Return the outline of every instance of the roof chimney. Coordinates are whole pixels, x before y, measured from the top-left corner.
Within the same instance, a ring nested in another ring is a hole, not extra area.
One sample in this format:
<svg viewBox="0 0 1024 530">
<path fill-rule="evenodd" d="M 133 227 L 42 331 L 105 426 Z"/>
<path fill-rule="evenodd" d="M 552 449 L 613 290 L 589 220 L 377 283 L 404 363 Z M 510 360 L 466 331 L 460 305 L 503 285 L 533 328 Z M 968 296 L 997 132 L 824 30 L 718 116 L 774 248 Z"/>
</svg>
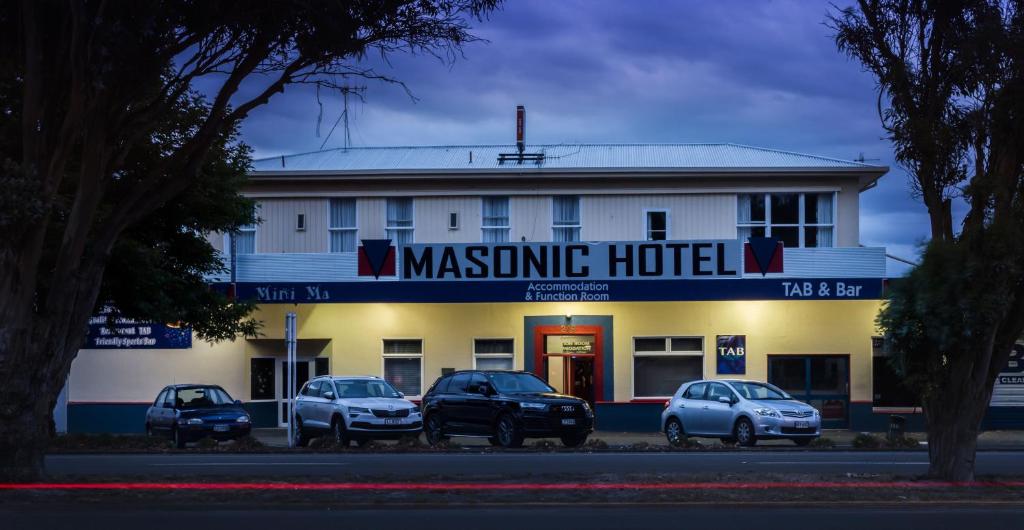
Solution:
<svg viewBox="0 0 1024 530">
<path fill-rule="evenodd" d="M 519 105 L 516 110 L 516 143 L 517 149 L 520 154 L 524 153 L 525 147 L 525 106 Z"/>
</svg>

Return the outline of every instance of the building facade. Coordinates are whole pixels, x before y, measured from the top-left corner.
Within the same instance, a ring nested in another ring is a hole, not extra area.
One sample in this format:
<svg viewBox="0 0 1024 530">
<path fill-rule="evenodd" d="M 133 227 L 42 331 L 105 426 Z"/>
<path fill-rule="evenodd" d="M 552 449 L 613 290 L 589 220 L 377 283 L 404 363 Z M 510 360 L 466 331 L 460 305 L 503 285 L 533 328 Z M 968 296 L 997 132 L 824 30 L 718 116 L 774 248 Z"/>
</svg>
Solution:
<svg viewBox="0 0 1024 530">
<path fill-rule="evenodd" d="M 143 411 L 161 387 L 174 383 L 217 383 L 246 404 L 257 426 L 280 426 L 286 417 L 284 320 L 287 312 L 297 313 L 299 381 L 317 374 L 381 375 L 415 401 L 446 371 L 475 367 L 533 371 L 558 389 L 592 401 L 600 430 L 657 430 L 662 403 L 681 383 L 698 378 L 738 377 L 770 381 L 822 410 L 825 426 L 866 430 L 884 427 L 891 412 L 919 413 L 886 366 L 874 323 L 885 286 L 886 249 L 859 245 L 859 193 L 873 186 L 888 168 L 789 152 L 725 144 L 558 145 L 532 147 L 527 157 L 504 145 L 341 149 L 257 160 L 245 193 L 258 201 L 260 222 L 232 234 L 210 234 L 209 241 L 221 252 L 231 272 L 209 279 L 213 285 L 259 303 L 256 317 L 264 322 L 263 337 L 213 344 L 191 339 L 187 330 L 125 321 L 120 331 L 105 330 L 99 318 L 73 366 L 67 390 L 67 430 L 141 431 Z M 1018 422 L 1018 385 L 1000 390 L 1011 406 L 997 421 Z"/>
</svg>

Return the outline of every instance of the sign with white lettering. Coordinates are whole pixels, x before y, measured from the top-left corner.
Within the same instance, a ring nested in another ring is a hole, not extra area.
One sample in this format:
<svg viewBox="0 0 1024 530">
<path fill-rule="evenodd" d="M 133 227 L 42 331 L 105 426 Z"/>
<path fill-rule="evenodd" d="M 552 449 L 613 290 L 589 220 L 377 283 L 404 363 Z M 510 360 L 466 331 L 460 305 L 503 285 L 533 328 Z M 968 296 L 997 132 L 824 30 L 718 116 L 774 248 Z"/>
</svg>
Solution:
<svg viewBox="0 0 1024 530">
<path fill-rule="evenodd" d="M 717 338 L 716 358 L 717 362 L 717 373 L 721 375 L 740 375 L 745 374 L 746 358 L 746 352 L 745 335 L 718 335 Z"/>
<path fill-rule="evenodd" d="M 545 353 L 550 354 L 590 354 L 594 353 L 594 345 L 595 339 L 594 335 L 547 335 L 545 338 Z"/>
<path fill-rule="evenodd" d="M 86 343 L 82 348 L 89 349 L 174 349 L 191 348 L 192 342 L 191 328 L 187 326 L 138 321 L 122 317 L 114 317 L 112 326 L 110 320 L 112 309 L 106 307 L 100 314 L 90 317 Z"/>
<path fill-rule="evenodd" d="M 995 406 L 1003 406 L 1024 407 L 1024 343 L 1018 343 L 1013 347 L 1005 369 L 997 376 L 990 405 Z"/>
<path fill-rule="evenodd" d="M 540 281 L 624 279 L 633 280 L 728 278 L 741 278 L 741 244 L 739 240 L 697 240 L 693 241 L 675 241 L 568 243 L 453 244 L 412 244 L 401 247 L 401 281 L 483 281 L 534 280 Z"/>
</svg>

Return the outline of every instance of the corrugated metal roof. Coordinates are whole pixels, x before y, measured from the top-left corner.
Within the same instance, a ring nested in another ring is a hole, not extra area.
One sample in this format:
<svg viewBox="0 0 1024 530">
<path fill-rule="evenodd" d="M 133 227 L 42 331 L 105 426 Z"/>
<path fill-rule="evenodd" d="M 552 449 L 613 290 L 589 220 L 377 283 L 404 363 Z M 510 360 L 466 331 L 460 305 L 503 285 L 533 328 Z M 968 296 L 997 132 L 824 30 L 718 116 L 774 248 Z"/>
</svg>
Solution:
<svg viewBox="0 0 1024 530">
<path fill-rule="evenodd" d="M 527 146 L 526 153 L 545 153 L 543 162 L 498 162 L 499 153 L 516 153 L 514 145 L 369 147 L 342 148 L 254 160 L 253 174 L 306 173 L 412 173 L 425 172 L 512 172 L 609 171 L 622 170 L 645 171 L 708 171 L 847 170 L 884 173 L 888 168 L 831 158 L 772 149 L 731 144 L 557 144 Z"/>
</svg>

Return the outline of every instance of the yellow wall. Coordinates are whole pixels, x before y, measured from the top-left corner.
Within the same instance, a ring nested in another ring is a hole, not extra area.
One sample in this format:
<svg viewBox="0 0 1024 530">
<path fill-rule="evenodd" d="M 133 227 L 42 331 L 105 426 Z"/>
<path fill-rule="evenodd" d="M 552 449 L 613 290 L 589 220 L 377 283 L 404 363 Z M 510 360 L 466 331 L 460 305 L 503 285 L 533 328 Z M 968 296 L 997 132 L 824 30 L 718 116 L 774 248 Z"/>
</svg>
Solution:
<svg viewBox="0 0 1024 530">
<path fill-rule="evenodd" d="M 382 338 L 422 338 L 424 355 L 423 386 L 428 387 L 440 374 L 442 368 L 471 369 L 473 338 L 514 338 L 516 369 L 523 369 L 524 316 L 567 315 L 609 315 L 613 316 L 615 401 L 629 401 L 632 397 L 632 336 L 705 336 L 705 377 L 715 377 L 715 335 L 746 334 L 748 379 L 766 380 L 768 354 L 849 354 L 851 358 L 851 400 L 868 402 L 871 398 L 871 336 L 876 334 L 874 320 L 880 301 L 746 301 L 700 302 L 421 304 L 387 303 L 292 305 L 264 305 L 257 316 L 265 322 L 265 339 L 283 339 L 284 313 L 294 310 L 298 315 L 299 339 L 329 339 L 322 352 L 330 355 L 332 373 L 382 375 Z M 249 357 L 265 355 L 274 349 L 242 340 L 210 346 L 196 339 L 192 351 L 146 350 L 82 350 L 72 369 L 71 401 L 148 401 L 165 384 L 180 382 L 221 383 L 234 397 L 249 400 Z"/>
</svg>

